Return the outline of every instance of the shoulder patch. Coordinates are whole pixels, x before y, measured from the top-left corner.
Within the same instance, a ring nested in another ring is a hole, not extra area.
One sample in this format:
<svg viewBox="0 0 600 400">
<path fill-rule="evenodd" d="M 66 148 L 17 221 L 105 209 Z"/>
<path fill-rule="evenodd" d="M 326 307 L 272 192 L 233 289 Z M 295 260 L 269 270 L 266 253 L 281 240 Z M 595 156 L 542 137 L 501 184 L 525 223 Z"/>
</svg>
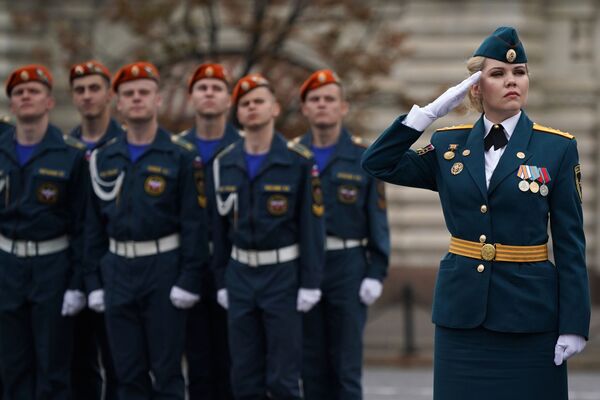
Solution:
<svg viewBox="0 0 600 400">
<path fill-rule="evenodd" d="M 472 129 L 474 125 L 472 124 L 464 124 L 460 125 L 457 125 L 445 127 L 437 129 L 437 131 L 442 131 L 459 130 Z"/>
<path fill-rule="evenodd" d="M 352 135 L 352 142 L 356 145 L 360 147 L 367 148 L 369 147 L 370 143 L 369 143 L 364 139 L 363 138 L 358 136 Z"/>
<path fill-rule="evenodd" d="M 194 145 L 176 135 L 172 135 L 171 138 L 172 143 L 176 144 L 184 148 L 189 151 L 195 151 L 195 149 Z"/>
<path fill-rule="evenodd" d="M 572 139 L 576 138 L 574 136 L 566 132 L 560 131 L 560 130 L 544 126 L 534 123 L 533 128 L 535 130 L 539 131 L 553 134 L 561 136 L 572 140 Z"/>
<path fill-rule="evenodd" d="M 299 154 L 305 158 L 310 159 L 308 158 L 312 158 L 313 154 L 312 153 L 308 148 L 303 145 L 299 143 L 295 143 L 292 141 L 288 141 L 287 145 L 288 149 L 289 149 Z"/>
<path fill-rule="evenodd" d="M 87 150 L 87 148 L 85 144 L 76 138 L 70 135 L 64 134 L 66 135 L 63 135 L 64 142 L 68 145 L 72 147 L 74 147 L 80 150 Z"/>
</svg>

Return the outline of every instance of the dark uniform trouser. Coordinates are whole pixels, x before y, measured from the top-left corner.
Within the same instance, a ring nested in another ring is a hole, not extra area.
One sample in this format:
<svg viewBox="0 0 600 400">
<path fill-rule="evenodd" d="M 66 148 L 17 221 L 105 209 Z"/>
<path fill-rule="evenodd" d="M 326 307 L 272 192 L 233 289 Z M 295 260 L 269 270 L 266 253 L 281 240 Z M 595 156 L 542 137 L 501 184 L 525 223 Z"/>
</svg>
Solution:
<svg viewBox="0 0 600 400">
<path fill-rule="evenodd" d="M 216 295 L 213 283 L 205 285 L 202 291 L 200 302 L 190 310 L 187 319 L 186 345 L 185 349 L 188 368 L 188 388 L 189 400 L 228 400 L 233 399 L 230 381 L 230 357 L 228 344 L 227 321 L 227 313 L 216 301 Z M 205 279 L 214 279 L 211 275 Z"/>
<path fill-rule="evenodd" d="M 327 252 L 323 283 L 321 287 L 323 294 L 321 301 L 303 317 L 303 355 L 302 374 L 305 400 L 353 400 L 362 399 L 362 340 L 366 319 L 366 306 L 360 302 L 359 291 L 365 272 L 366 261 L 363 248 L 352 249 Z"/>
<path fill-rule="evenodd" d="M 232 355 L 232 382 L 234 397 L 238 400 L 262 400 L 267 398 L 278 400 L 292 400 L 300 399 L 301 338 L 301 315 L 296 310 L 298 286 L 298 267 L 296 262 L 291 262 L 254 268 L 230 260 L 226 275 L 229 305 L 228 313 L 230 350 Z"/>
<path fill-rule="evenodd" d="M 68 280 L 69 259 L 66 251 L 44 256 L 21 258 L 0 251 L 0 354 L 2 378 L 4 386 L 5 400 L 28 400 L 32 399 L 59 400 L 69 399 L 70 379 L 70 367 L 72 336 L 72 319 L 61 317 L 62 303 Z"/>
<path fill-rule="evenodd" d="M 104 314 L 86 308 L 75 317 L 74 322 L 73 355 L 71 372 L 72 390 L 72 400 L 117 400 L 117 385 L 115 369 L 109 349 L 104 320 Z M 102 366 L 104 370 L 104 380 L 101 371 Z M 102 396 L 104 385 L 105 397 Z"/>
<path fill-rule="evenodd" d="M 178 251 L 173 251 L 151 256 L 128 259 L 108 253 L 101 262 L 101 267 L 104 284 L 106 309 L 105 318 L 109 344 L 117 372 L 119 398 L 129 400 L 143 400 L 184 399 L 184 383 L 181 366 L 184 344 L 185 312 L 175 308 L 170 302 L 169 293 L 179 274 Z"/>
</svg>

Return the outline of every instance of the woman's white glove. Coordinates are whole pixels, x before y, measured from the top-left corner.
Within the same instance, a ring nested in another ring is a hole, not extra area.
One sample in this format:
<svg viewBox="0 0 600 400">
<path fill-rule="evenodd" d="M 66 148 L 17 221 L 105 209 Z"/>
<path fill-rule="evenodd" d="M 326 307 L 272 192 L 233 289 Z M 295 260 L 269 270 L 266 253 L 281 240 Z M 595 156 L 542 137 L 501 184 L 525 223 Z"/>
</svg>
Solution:
<svg viewBox="0 0 600 400">
<path fill-rule="evenodd" d="M 188 309 L 194 306 L 200 299 L 200 295 L 187 291 L 177 286 L 173 286 L 170 292 L 170 299 L 174 307 L 181 309 Z"/>
<path fill-rule="evenodd" d="M 554 361 L 555 365 L 559 366 L 565 361 L 574 355 L 580 353 L 585 347 L 587 342 L 586 342 L 585 338 L 579 335 L 569 334 L 560 335 L 555 346 L 555 354 Z"/>
<path fill-rule="evenodd" d="M 320 300 L 322 294 L 320 289 L 310 289 L 300 288 L 298 292 L 297 301 L 297 311 L 303 312 L 307 312 L 315 306 Z"/>
<path fill-rule="evenodd" d="M 100 313 L 105 311 L 104 293 L 104 289 L 97 289 L 93 291 L 88 295 L 88 307 L 93 310 Z"/>
<path fill-rule="evenodd" d="M 403 122 L 403 124 L 418 131 L 423 131 L 437 119 L 442 117 L 455 108 L 461 103 L 471 87 L 479 81 L 481 74 L 480 70 L 464 80 L 459 84 L 448 89 L 435 100 L 431 103 L 424 107 L 414 105 Z"/>
<path fill-rule="evenodd" d="M 376 279 L 370 278 L 364 278 L 360 286 L 359 295 L 363 303 L 368 306 L 373 304 L 382 294 L 382 285 L 380 281 Z"/>
<path fill-rule="evenodd" d="M 227 310 L 228 308 L 228 294 L 227 289 L 223 288 L 224 289 L 219 289 L 217 292 L 217 300 L 218 304 L 222 306 L 223 308 Z"/>
</svg>

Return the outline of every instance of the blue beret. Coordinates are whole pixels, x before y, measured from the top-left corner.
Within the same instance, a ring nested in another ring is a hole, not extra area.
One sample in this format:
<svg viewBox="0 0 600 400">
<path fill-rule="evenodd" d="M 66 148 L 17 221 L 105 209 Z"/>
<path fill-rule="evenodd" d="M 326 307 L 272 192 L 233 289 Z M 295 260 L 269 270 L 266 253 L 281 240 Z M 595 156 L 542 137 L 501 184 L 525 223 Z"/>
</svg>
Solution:
<svg viewBox="0 0 600 400">
<path fill-rule="evenodd" d="M 498 60 L 503 62 L 514 63 L 526 63 L 527 59 L 524 48 L 515 29 L 511 27 L 499 27 L 489 37 L 488 36 L 474 53 L 473 56 L 481 56 Z"/>
</svg>

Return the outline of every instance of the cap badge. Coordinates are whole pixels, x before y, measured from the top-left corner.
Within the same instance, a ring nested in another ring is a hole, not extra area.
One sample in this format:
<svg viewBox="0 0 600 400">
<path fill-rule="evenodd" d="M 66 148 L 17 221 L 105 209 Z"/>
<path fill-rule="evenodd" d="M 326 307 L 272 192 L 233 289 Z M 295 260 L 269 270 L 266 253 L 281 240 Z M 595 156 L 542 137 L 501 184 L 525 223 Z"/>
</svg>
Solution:
<svg viewBox="0 0 600 400">
<path fill-rule="evenodd" d="M 211 67 L 207 67 L 205 73 L 206 76 L 208 77 L 212 77 L 214 74 L 214 69 Z"/>
<path fill-rule="evenodd" d="M 131 74 L 135 77 L 137 77 L 139 74 L 140 73 L 139 68 L 137 65 L 135 65 L 131 67 Z"/>
<path fill-rule="evenodd" d="M 326 79 L 326 74 L 322 72 L 318 74 L 318 79 L 320 83 L 324 83 L 325 82 L 327 78 Z"/>
<path fill-rule="evenodd" d="M 506 58 L 509 63 L 513 63 L 517 56 L 517 55 L 515 50 L 513 49 L 509 49 L 506 54 Z"/>
<path fill-rule="evenodd" d="M 26 81 L 30 80 L 29 79 L 29 75 L 27 71 L 22 71 L 20 74 L 20 76 L 21 80 Z"/>
<path fill-rule="evenodd" d="M 247 81 L 243 81 L 241 85 L 241 89 L 244 91 L 248 91 L 250 89 L 250 85 Z"/>
</svg>

